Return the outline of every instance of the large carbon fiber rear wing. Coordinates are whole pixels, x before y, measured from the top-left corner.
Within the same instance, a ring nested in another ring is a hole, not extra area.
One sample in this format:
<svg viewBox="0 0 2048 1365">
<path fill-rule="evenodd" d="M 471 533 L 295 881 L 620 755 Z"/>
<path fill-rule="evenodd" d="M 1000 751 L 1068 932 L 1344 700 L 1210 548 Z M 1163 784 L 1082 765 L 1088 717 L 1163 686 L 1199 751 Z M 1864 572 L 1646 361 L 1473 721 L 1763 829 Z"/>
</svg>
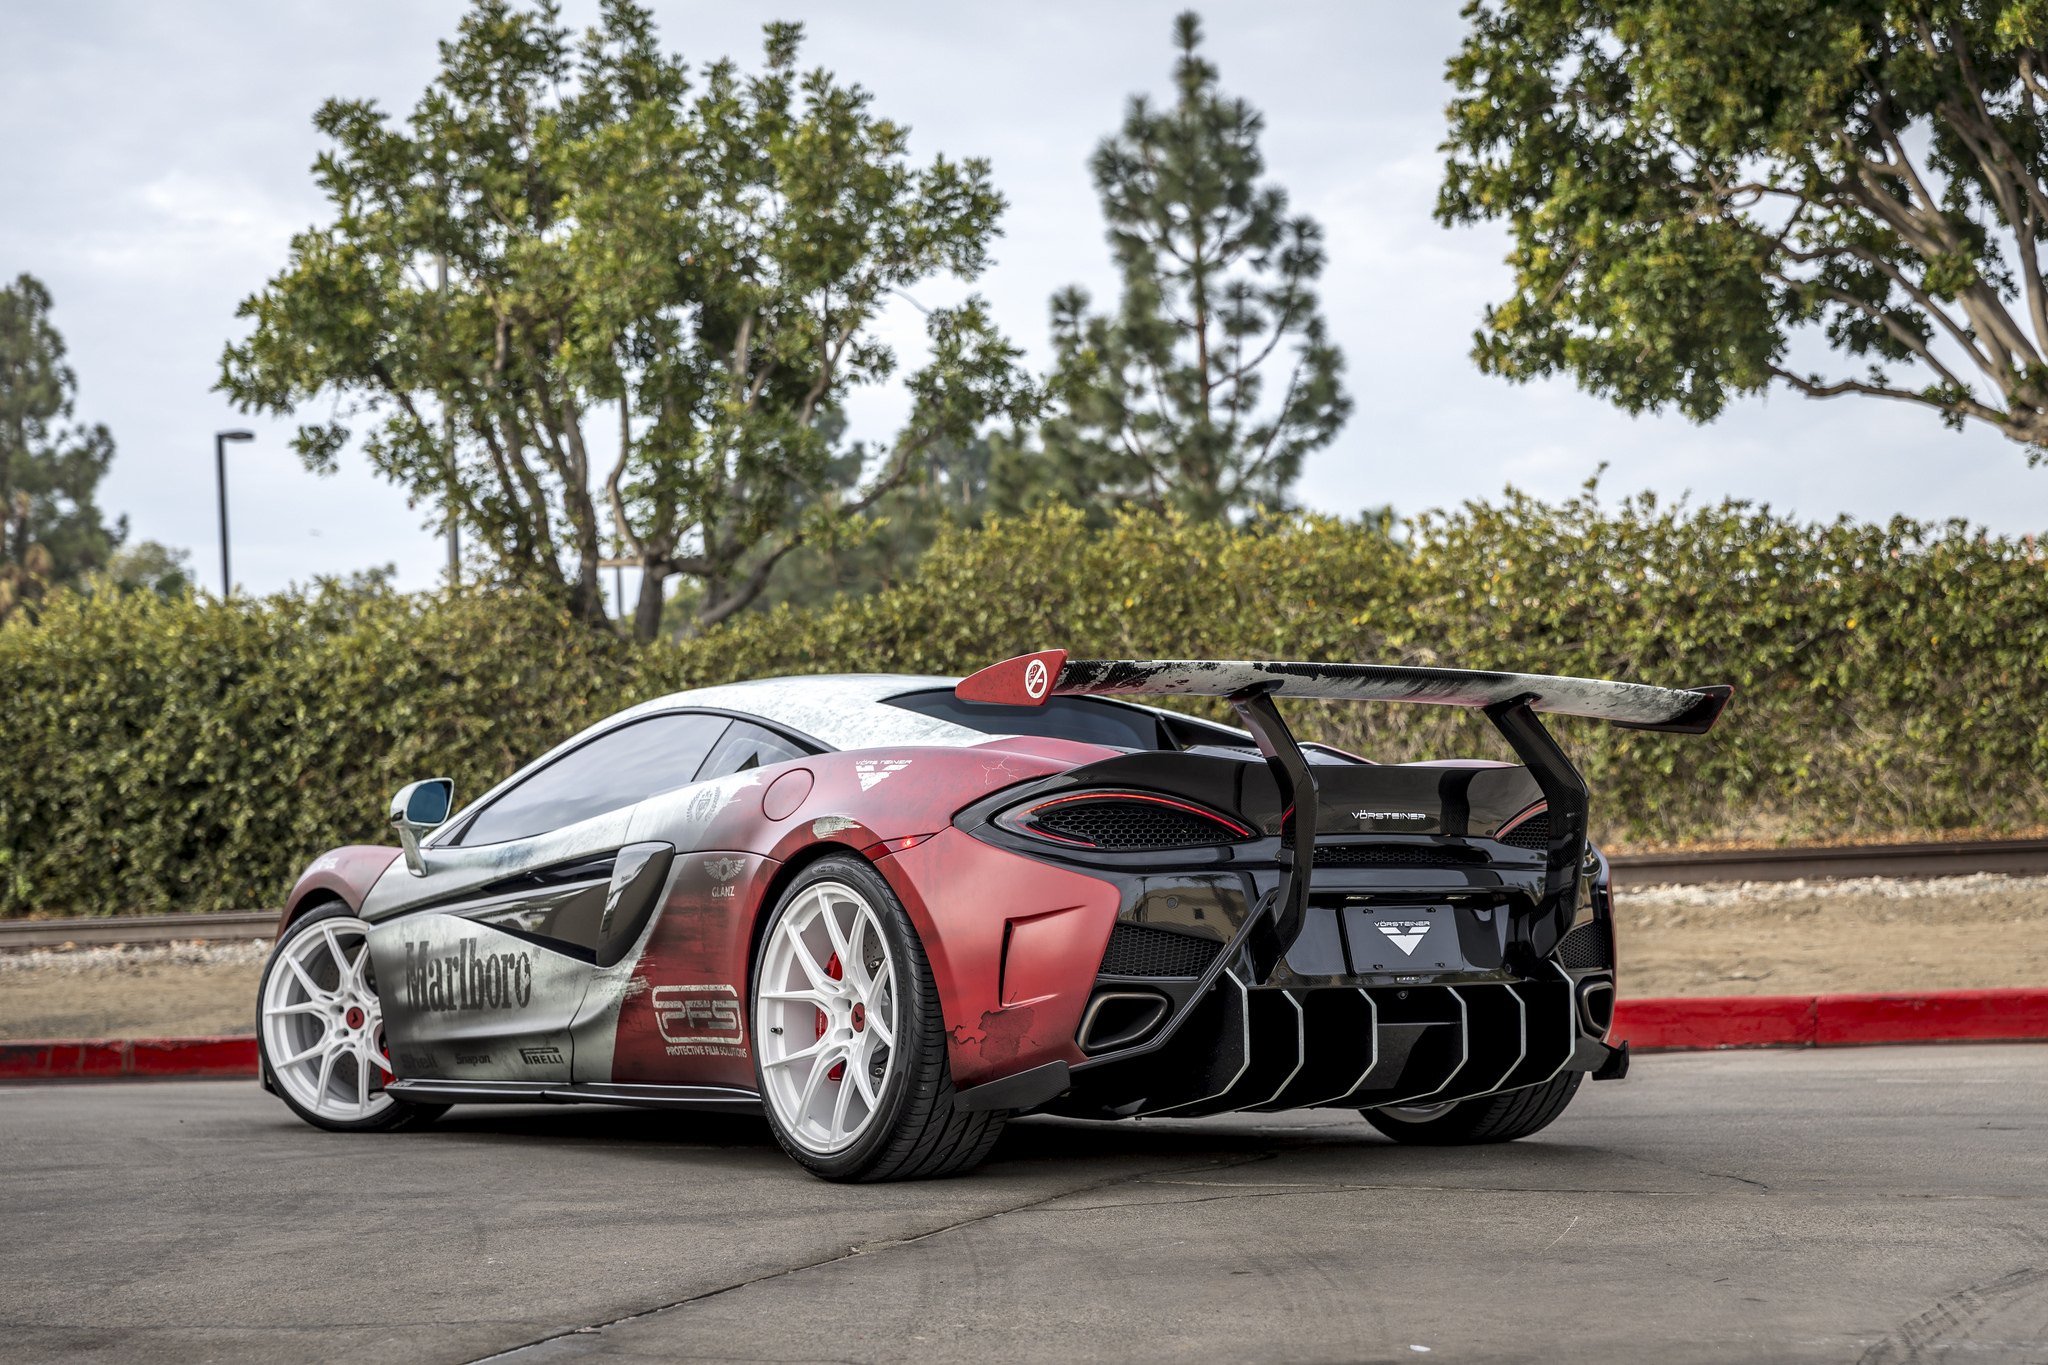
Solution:
<svg viewBox="0 0 2048 1365">
<path fill-rule="evenodd" d="M 1724 684 L 1682 690 L 1582 678 L 1418 667 L 1294 662 L 1070 660 L 1062 649 L 1015 657 L 984 669 L 958 683 L 955 694 L 964 701 L 1039 707 L 1053 696 L 1186 695 L 1227 698 L 1253 737 L 1276 779 L 1283 805 L 1280 885 L 1252 947 L 1262 974 L 1290 948 L 1306 920 L 1317 818 L 1317 785 L 1313 771 L 1272 700 L 1278 696 L 1355 701 L 1379 700 L 1479 709 L 1490 719 L 1535 779 L 1548 804 L 1550 839 L 1543 901 L 1520 940 L 1539 958 L 1549 953 L 1569 922 L 1586 847 L 1587 791 L 1583 779 L 1537 717 L 1539 712 L 1593 718 L 1637 729 L 1696 735 L 1710 730 L 1733 692 Z"/>
</svg>

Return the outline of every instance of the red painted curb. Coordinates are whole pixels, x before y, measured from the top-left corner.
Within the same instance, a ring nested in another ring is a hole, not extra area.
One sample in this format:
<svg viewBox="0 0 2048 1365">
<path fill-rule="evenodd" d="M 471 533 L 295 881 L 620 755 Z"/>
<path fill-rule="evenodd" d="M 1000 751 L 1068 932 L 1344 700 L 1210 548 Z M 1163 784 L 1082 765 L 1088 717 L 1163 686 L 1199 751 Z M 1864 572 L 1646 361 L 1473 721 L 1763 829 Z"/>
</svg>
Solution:
<svg viewBox="0 0 2048 1365">
<path fill-rule="evenodd" d="M 1933 1042 L 2048 1040 L 2048 989 L 2002 989 L 1901 993 L 1857 993 L 1784 996 L 1625 999 L 1617 1003 L 1613 1038 L 1627 1040 L 1636 1052 L 1782 1046 L 1811 1047 Z"/>
<path fill-rule="evenodd" d="M 2048 988 L 1933 992 L 1623 999 L 1617 1006 L 1612 1038 L 1627 1041 L 1636 1052 L 1980 1041 L 2048 1041 Z M 0 1081 L 246 1078 L 257 1074 L 256 1040 L 250 1036 L 123 1040 L 49 1040 L 0 1042 Z"/>
<path fill-rule="evenodd" d="M 1812 1045 L 1815 1030 L 1816 996 L 1757 996 L 1623 999 L 1616 1004 L 1612 1037 L 1627 1040 L 1635 1051 Z"/>
<path fill-rule="evenodd" d="M 195 1037 L 161 1039 L 0 1041 L 0 1081 L 165 1078 L 250 1078 L 257 1074 L 256 1041 L 253 1037 Z"/>
</svg>

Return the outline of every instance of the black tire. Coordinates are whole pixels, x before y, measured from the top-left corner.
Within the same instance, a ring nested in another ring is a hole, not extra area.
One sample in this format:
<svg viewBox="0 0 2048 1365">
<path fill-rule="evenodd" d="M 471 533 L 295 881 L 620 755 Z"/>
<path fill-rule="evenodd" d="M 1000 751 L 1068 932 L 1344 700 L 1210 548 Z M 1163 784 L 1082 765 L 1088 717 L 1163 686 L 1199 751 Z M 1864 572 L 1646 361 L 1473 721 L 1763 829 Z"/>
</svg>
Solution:
<svg viewBox="0 0 2048 1365">
<path fill-rule="evenodd" d="M 1465 1145 L 1511 1141 L 1535 1133 L 1554 1121 L 1570 1103 L 1583 1078 L 1579 1071 L 1562 1072 L 1544 1084 L 1449 1104 L 1442 1112 L 1423 1119 L 1403 1118 L 1396 1110 L 1366 1109 L 1360 1112 L 1379 1131 L 1398 1142 L 1411 1145 Z"/>
<path fill-rule="evenodd" d="M 763 929 L 753 965 L 749 999 L 758 1003 L 766 951 L 783 916 L 808 888 L 830 880 L 858 892 L 875 912 L 896 963 L 897 1028 L 893 1059 L 872 1120 L 852 1145 L 830 1154 L 810 1150 L 787 1129 L 769 1095 L 759 1046 L 752 1048 L 757 1081 L 770 1127 L 785 1152 L 814 1175 L 836 1182 L 874 1182 L 939 1178 L 959 1174 L 982 1162 L 997 1141 L 1009 1116 L 1007 1111 L 962 1112 L 957 1108 L 947 1055 L 947 1035 L 929 962 L 907 913 L 881 876 L 866 862 L 851 856 L 831 856 L 804 870 L 783 892 Z"/>
<path fill-rule="evenodd" d="M 445 1112 L 449 1106 L 442 1104 L 419 1104 L 391 1097 L 391 1103 L 380 1113 L 360 1120 L 339 1120 L 307 1109 L 277 1077 L 269 1051 L 269 1041 L 263 1018 L 263 1003 L 268 997 L 272 975 L 282 968 L 285 948 L 324 922 L 355 917 L 345 904 L 333 902 L 301 915 L 275 945 L 259 980 L 257 1034 L 261 1078 L 264 1088 L 282 1100 L 300 1119 L 317 1128 L 337 1132 L 376 1132 L 393 1131 L 425 1125 Z"/>
</svg>

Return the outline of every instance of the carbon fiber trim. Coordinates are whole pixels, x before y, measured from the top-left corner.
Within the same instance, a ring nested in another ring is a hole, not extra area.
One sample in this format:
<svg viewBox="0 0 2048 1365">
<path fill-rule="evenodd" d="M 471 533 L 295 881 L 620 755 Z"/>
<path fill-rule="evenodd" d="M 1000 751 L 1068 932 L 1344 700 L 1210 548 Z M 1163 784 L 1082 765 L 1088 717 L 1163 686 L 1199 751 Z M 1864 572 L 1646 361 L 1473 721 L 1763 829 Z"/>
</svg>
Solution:
<svg viewBox="0 0 2048 1365">
<path fill-rule="evenodd" d="M 1379 1063 L 1379 1017 L 1377 1004 L 1369 992 L 1363 988 L 1358 988 L 1358 993 L 1364 1000 L 1368 1010 L 1370 1046 L 1365 1064 L 1350 1087 L 1327 1098 L 1313 1101 L 1300 1107 L 1316 1107 L 1330 1105 L 1347 1098 L 1364 1085 L 1367 1078 Z"/>
<path fill-rule="evenodd" d="M 1380 1101 L 1374 1108 L 1410 1104 L 1442 1094 L 1448 1089 L 1470 1060 L 1470 1025 L 1469 1012 L 1464 999 L 1456 987 L 1442 987 L 1457 1004 L 1459 1009 L 1459 1034 L 1460 1060 L 1434 1089 L 1414 1095 Z M 1348 1099 L 1357 1092 L 1355 1088 L 1342 1097 Z"/>
<path fill-rule="evenodd" d="M 1306 1039 L 1306 1017 L 1301 1003 L 1292 991 L 1285 991 L 1283 996 L 1295 1011 L 1297 1023 L 1296 1054 L 1296 1063 L 1270 1097 L 1260 1103 L 1269 1104 L 1278 1099 L 1299 1074 L 1307 1060 Z"/>
<path fill-rule="evenodd" d="M 1224 974 L 1239 991 L 1239 1010 L 1242 1034 L 1240 1066 L 1231 1079 L 1221 1090 L 1193 1100 L 1181 1102 L 1161 1109 L 1146 1111 L 1149 1116 L 1161 1115 L 1209 1103 L 1230 1093 L 1251 1065 L 1250 996 L 1245 985 L 1232 970 L 1226 968 Z"/>
</svg>

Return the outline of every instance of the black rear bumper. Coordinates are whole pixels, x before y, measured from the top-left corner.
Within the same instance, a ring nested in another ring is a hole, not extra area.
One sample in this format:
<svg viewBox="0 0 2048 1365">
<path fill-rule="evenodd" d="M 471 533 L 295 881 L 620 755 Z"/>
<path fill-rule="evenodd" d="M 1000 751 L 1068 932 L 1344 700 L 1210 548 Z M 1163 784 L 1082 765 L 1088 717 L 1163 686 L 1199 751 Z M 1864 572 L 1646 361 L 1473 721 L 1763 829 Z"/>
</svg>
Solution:
<svg viewBox="0 0 2048 1365">
<path fill-rule="evenodd" d="M 1543 1083 L 1567 1068 L 1580 1048 L 1582 1034 L 1572 978 L 1561 970 L 1551 979 L 1436 985 L 1302 988 L 1250 985 L 1229 968 L 1187 1008 L 1158 1047 L 1098 1059 L 1073 1069 L 1069 1093 L 1046 1107 L 1053 1113 L 1098 1118 L 1167 1114 L 1190 1116 L 1245 1110 L 1266 1111 L 1313 1107 L 1370 1108 L 1396 1104 L 1433 1104 Z"/>
</svg>

